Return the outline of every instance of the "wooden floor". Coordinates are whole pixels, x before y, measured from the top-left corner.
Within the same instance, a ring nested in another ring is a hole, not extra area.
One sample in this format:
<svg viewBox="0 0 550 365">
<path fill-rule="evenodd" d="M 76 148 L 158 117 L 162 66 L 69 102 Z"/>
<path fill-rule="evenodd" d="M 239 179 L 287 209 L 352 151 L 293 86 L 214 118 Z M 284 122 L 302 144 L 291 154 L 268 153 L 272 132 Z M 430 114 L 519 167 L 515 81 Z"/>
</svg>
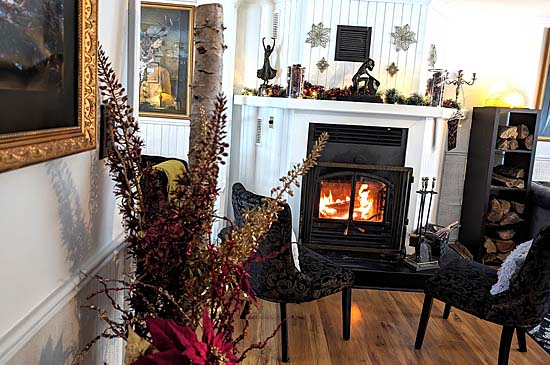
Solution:
<svg viewBox="0 0 550 365">
<path fill-rule="evenodd" d="M 481 320 L 453 308 L 448 321 L 441 319 L 443 304 L 435 300 L 423 348 L 414 351 L 414 341 L 423 298 L 423 294 L 369 290 L 353 290 L 351 338 L 348 342 L 342 340 L 341 298 L 339 294 L 314 302 L 288 306 L 289 322 L 289 347 L 290 365 L 296 365 L 399 364 L 452 364 L 463 365 L 496 364 L 501 327 Z M 259 309 L 253 309 L 250 317 L 249 340 L 255 342 L 271 334 L 279 322 L 278 305 L 262 301 Z M 510 365 L 527 365 L 550 364 L 550 355 L 527 335 L 528 353 L 519 353 L 515 336 L 510 358 Z M 262 350 L 250 352 L 244 364 L 280 364 L 280 336 L 279 334 Z"/>
</svg>

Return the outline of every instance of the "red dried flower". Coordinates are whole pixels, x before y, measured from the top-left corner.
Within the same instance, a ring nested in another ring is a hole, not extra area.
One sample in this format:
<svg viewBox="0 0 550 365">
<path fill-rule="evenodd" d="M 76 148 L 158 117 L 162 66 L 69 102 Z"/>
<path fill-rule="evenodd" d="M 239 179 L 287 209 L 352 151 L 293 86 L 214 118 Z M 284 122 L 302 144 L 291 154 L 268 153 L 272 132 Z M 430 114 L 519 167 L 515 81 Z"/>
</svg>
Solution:
<svg viewBox="0 0 550 365">
<path fill-rule="evenodd" d="M 157 318 L 148 318 L 147 321 L 152 338 L 153 345 L 158 349 L 158 352 L 145 355 L 132 365 L 179 365 L 186 364 L 209 365 L 234 365 L 237 359 L 233 352 L 233 343 L 224 343 L 222 333 L 215 334 L 214 326 L 205 308 L 203 320 L 203 330 L 202 341 L 199 341 L 195 331 L 189 327 L 178 326 L 173 320 Z"/>
</svg>

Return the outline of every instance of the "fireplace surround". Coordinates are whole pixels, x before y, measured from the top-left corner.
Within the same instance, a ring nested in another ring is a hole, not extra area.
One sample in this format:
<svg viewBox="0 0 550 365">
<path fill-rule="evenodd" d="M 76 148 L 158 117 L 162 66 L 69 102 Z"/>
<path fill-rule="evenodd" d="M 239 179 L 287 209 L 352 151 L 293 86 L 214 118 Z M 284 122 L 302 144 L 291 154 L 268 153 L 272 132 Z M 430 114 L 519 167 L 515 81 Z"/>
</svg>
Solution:
<svg viewBox="0 0 550 365">
<path fill-rule="evenodd" d="M 407 137 L 407 129 L 397 128 L 337 125 L 311 123 L 309 128 L 308 149 L 322 132 L 328 132 L 330 137 L 318 164 L 304 179 L 302 187 L 302 195 L 300 222 L 300 239 L 307 246 L 320 250 L 355 252 L 387 261 L 396 261 L 403 257 L 406 231 L 407 216 L 412 179 L 412 169 L 404 166 Z"/>
<path fill-rule="evenodd" d="M 437 176 L 436 190 L 440 190 L 440 185 L 446 141 L 446 119 L 453 115 L 454 109 L 432 107 L 320 100 L 242 96 L 236 95 L 234 99 L 232 130 L 229 182 L 241 181 L 248 189 L 264 195 L 269 195 L 271 187 L 277 185 L 280 177 L 307 155 L 308 149 L 307 142 L 311 123 L 349 126 L 390 128 L 394 131 L 406 129 L 407 139 L 404 162 L 402 153 L 398 153 L 399 161 L 385 161 L 375 162 L 364 159 L 372 156 L 385 157 L 396 155 L 396 147 L 381 154 L 378 146 L 372 146 L 370 151 L 358 150 L 357 160 L 341 160 L 336 162 L 344 163 L 373 164 L 378 163 L 391 166 L 405 166 L 413 168 L 415 177 L 411 191 L 420 190 L 418 176 Z M 297 237 L 299 233 L 301 205 L 301 188 L 287 200 L 293 210 L 293 228 Z M 413 222 L 418 220 L 419 200 L 415 194 L 411 194 L 407 216 L 409 220 L 408 231 L 412 231 Z M 431 215 L 433 224 L 438 212 L 438 194 L 434 199 Z M 333 147 L 329 146 L 322 154 L 327 155 Z M 335 133 L 331 133 L 331 140 L 335 137 Z M 348 148 L 360 148 L 356 145 Z"/>
</svg>

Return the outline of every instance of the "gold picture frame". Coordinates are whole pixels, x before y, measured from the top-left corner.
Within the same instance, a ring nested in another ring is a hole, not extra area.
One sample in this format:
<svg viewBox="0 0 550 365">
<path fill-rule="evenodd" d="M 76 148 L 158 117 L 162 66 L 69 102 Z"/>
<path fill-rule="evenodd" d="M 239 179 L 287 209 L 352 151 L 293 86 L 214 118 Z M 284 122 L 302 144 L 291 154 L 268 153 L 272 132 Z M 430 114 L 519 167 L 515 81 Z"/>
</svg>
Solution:
<svg viewBox="0 0 550 365">
<path fill-rule="evenodd" d="M 545 93 L 547 86 L 547 84 L 550 80 L 547 80 L 547 75 L 549 74 L 550 66 L 550 28 L 545 28 L 539 66 L 539 70 L 536 89 L 534 107 L 537 109 L 543 109 L 543 105 Z M 538 140 L 543 141 L 550 142 L 550 136 L 544 136 L 539 135 Z M 541 123 L 546 123 L 546 121 L 541 120 Z"/>
<path fill-rule="evenodd" d="M 157 118 L 182 119 L 186 120 L 190 118 L 190 114 L 192 93 L 191 88 L 193 72 L 194 53 L 194 13 L 195 7 L 190 5 L 185 5 L 166 3 L 162 3 L 151 1 L 141 1 L 141 8 L 140 41 L 141 53 L 143 56 L 143 38 L 148 32 L 143 29 L 147 20 L 147 14 L 144 14 L 143 9 L 148 9 L 166 11 L 174 10 L 182 12 L 188 12 L 187 39 L 187 53 L 188 51 L 185 90 L 185 111 L 171 111 L 167 108 L 162 108 L 162 98 L 159 102 L 159 107 L 153 107 L 152 110 L 144 110 L 142 101 L 143 97 L 142 92 L 143 84 L 146 80 L 143 79 L 141 69 L 139 77 L 139 115 L 144 117 Z M 181 95 L 173 95 L 168 95 L 173 98 L 176 106 Z M 155 59 L 150 63 L 162 66 L 160 62 Z M 182 64 L 178 54 L 178 68 Z M 163 80 L 157 80 L 156 84 L 161 85 Z M 155 74 L 159 74 L 158 69 L 151 72 Z M 175 82 L 180 83 L 179 74 Z M 170 80 L 175 79 L 172 71 Z M 165 94 L 161 90 L 160 95 Z M 174 20 L 170 18 L 170 23 Z M 140 64 L 145 62 L 140 60 Z M 158 88 L 163 90 L 163 87 Z"/>
<path fill-rule="evenodd" d="M 77 0 L 72 2 L 76 4 L 74 12 L 77 16 L 74 20 L 72 29 L 78 45 L 71 52 L 78 61 L 74 67 L 73 92 L 77 100 L 74 100 L 75 115 L 77 116 L 78 121 L 70 121 L 70 126 L 58 128 L 47 128 L 0 134 L 0 172 L 6 171 L 68 155 L 95 149 L 97 142 L 96 130 L 97 120 L 97 100 L 98 96 L 97 65 L 97 0 Z"/>
</svg>

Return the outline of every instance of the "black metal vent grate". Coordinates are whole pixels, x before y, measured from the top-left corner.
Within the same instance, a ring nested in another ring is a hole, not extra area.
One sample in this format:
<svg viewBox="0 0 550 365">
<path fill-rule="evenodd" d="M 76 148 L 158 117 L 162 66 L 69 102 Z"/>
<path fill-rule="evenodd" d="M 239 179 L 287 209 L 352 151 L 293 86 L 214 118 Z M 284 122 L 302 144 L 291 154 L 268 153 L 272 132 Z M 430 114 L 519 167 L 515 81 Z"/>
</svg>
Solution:
<svg viewBox="0 0 550 365">
<path fill-rule="evenodd" d="M 372 27 L 356 26 L 338 25 L 337 32 L 335 55 L 335 61 L 364 62 L 369 58 L 371 41 Z"/>
<path fill-rule="evenodd" d="M 352 126 L 332 125 L 323 125 L 317 124 L 314 133 L 314 139 L 317 139 L 324 130 L 330 134 L 329 143 L 369 144 L 370 145 L 387 146 L 402 147 L 406 145 L 407 134 L 405 129 L 399 128 L 377 127 L 370 127 L 362 126 L 356 127 Z"/>
</svg>

